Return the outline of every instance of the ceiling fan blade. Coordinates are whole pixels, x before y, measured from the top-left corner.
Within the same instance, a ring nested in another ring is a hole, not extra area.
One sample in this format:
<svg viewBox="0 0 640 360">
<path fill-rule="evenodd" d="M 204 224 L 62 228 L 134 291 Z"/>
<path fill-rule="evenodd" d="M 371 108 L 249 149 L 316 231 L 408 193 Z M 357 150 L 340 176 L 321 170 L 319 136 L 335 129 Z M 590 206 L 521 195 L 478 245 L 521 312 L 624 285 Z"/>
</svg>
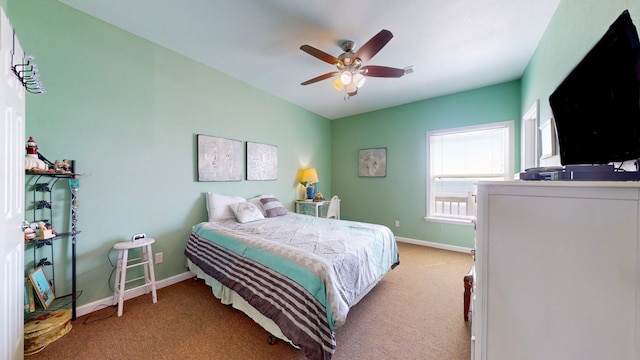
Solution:
<svg viewBox="0 0 640 360">
<path fill-rule="evenodd" d="M 332 77 L 339 74 L 339 72 L 331 72 L 315 77 L 300 84 L 303 85 L 307 85 L 324 80 Z"/>
<path fill-rule="evenodd" d="M 360 69 L 365 70 L 362 74 L 369 77 L 376 77 L 397 78 L 402 77 L 405 73 L 404 69 L 395 68 L 382 66 L 365 66 Z"/>
<path fill-rule="evenodd" d="M 334 65 L 337 63 L 342 63 L 342 61 L 335 57 L 320 50 L 308 45 L 303 45 L 299 48 L 303 51 L 319 59 L 332 65 Z"/>
<path fill-rule="evenodd" d="M 383 29 L 362 46 L 356 53 L 354 57 L 360 59 L 363 63 L 368 61 L 374 56 L 393 38 L 393 34 L 389 31 Z"/>
</svg>

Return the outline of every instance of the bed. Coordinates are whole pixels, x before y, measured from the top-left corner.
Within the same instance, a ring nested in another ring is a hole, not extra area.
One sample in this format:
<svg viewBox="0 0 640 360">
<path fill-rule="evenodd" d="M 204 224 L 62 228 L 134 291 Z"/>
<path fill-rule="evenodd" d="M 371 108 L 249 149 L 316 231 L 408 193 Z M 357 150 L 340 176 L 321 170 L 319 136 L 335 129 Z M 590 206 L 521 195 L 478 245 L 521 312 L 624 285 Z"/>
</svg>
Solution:
<svg viewBox="0 0 640 360">
<path fill-rule="evenodd" d="M 335 351 L 336 344 L 334 331 L 345 322 L 350 308 L 363 298 L 385 274 L 399 264 L 399 254 L 393 233 L 385 226 L 358 222 L 319 218 L 287 212 L 275 197 L 266 195 L 247 200 L 208 193 L 207 198 L 209 220 L 193 226 L 185 251 L 190 270 L 212 287 L 214 295 L 226 304 L 230 304 L 244 312 L 274 336 L 301 348 L 308 359 L 330 359 Z M 245 212 L 254 214 L 246 218 Z"/>
</svg>

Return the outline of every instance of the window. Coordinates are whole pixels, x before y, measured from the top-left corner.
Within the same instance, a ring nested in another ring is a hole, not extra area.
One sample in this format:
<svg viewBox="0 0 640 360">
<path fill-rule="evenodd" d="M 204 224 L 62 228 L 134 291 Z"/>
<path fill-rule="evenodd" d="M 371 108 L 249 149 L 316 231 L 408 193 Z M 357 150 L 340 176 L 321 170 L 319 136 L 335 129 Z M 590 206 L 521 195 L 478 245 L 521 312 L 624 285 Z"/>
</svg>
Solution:
<svg viewBox="0 0 640 360">
<path fill-rule="evenodd" d="M 512 178 L 513 150 L 513 121 L 503 122 L 460 128 L 427 132 L 427 215 L 426 219 L 449 222 L 471 222 L 475 217 L 475 183 L 480 180 L 506 180 Z"/>
</svg>

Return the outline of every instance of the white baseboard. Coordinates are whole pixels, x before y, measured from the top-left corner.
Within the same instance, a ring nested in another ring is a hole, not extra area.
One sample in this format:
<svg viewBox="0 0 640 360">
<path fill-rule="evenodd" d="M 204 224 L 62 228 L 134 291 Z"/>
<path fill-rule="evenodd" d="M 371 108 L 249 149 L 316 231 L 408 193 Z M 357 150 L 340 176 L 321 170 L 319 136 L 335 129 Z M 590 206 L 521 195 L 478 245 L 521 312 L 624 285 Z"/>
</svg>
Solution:
<svg viewBox="0 0 640 360">
<path fill-rule="evenodd" d="M 115 305 L 113 300 L 113 296 L 95 301 L 76 308 L 76 316 L 79 317 L 104 308 Z M 185 272 L 156 282 L 156 289 L 160 289 L 194 277 L 195 275 L 189 271 Z M 145 288 L 139 288 L 125 293 L 125 300 L 127 300 L 145 294 Z M 162 299 L 158 298 L 159 302 Z"/>
<path fill-rule="evenodd" d="M 458 252 L 466 253 L 470 253 L 474 249 L 465 247 L 445 244 L 432 242 L 421 240 L 417 240 L 408 238 L 398 237 L 396 235 L 396 241 L 401 242 L 430 247 L 448 250 Z"/>
</svg>

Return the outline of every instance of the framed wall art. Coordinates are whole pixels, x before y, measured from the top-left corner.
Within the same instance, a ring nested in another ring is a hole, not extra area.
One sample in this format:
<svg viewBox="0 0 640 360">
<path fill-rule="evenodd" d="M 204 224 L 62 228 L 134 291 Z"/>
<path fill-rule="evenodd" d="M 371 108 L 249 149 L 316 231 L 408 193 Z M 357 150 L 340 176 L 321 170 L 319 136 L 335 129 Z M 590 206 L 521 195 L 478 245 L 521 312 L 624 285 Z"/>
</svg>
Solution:
<svg viewBox="0 0 640 360">
<path fill-rule="evenodd" d="M 387 148 L 371 148 L 369 149 L 363 149 L 359 150 L 358 173 L 360 177 L 386 177 L 386 172 Z"/>
<path fill-rule="evenodd" d="M 550 118 L 540 125 L 539 129 L 540 133 L 540 139 L 541 159 L 549 158 L 556 155 L 555 126 L 555 122 L 553 118 Z"/>
<path fill-rule="evenodd" d="M 277 146 L 246 141 L 246 174 L 247 180 L 277 180 L 277 166 L 278 150 Z"/>
<path fill-rule="evenodd" d="M 29 278 L 34 289 L 44 309 L 48 309 L 55 299 L 55 295 L 50 283 L 45 274 L 42 267 L 40 266 L 29 274 Z"/>
<path fill-rule="evenodd" d="M 539 100 L 536 100 L 535 102 L 525 114 L 522 118 L 521 127 L 521 163 L 520 165 L 522 170 L 532 168 L 538 167 L 539 162 L 538 155 L 539 148 L 538 143 L 539 136 L 538 135 L 538 106 Z"/>
<path fill-rule="evenodd" d="M 242 141 L 199 134 L 197 136 L 197 150 L 198 156 L 197 160 L 198 166 L 198 181 L 242 181 L 243 156 Z"/>
</svg>

